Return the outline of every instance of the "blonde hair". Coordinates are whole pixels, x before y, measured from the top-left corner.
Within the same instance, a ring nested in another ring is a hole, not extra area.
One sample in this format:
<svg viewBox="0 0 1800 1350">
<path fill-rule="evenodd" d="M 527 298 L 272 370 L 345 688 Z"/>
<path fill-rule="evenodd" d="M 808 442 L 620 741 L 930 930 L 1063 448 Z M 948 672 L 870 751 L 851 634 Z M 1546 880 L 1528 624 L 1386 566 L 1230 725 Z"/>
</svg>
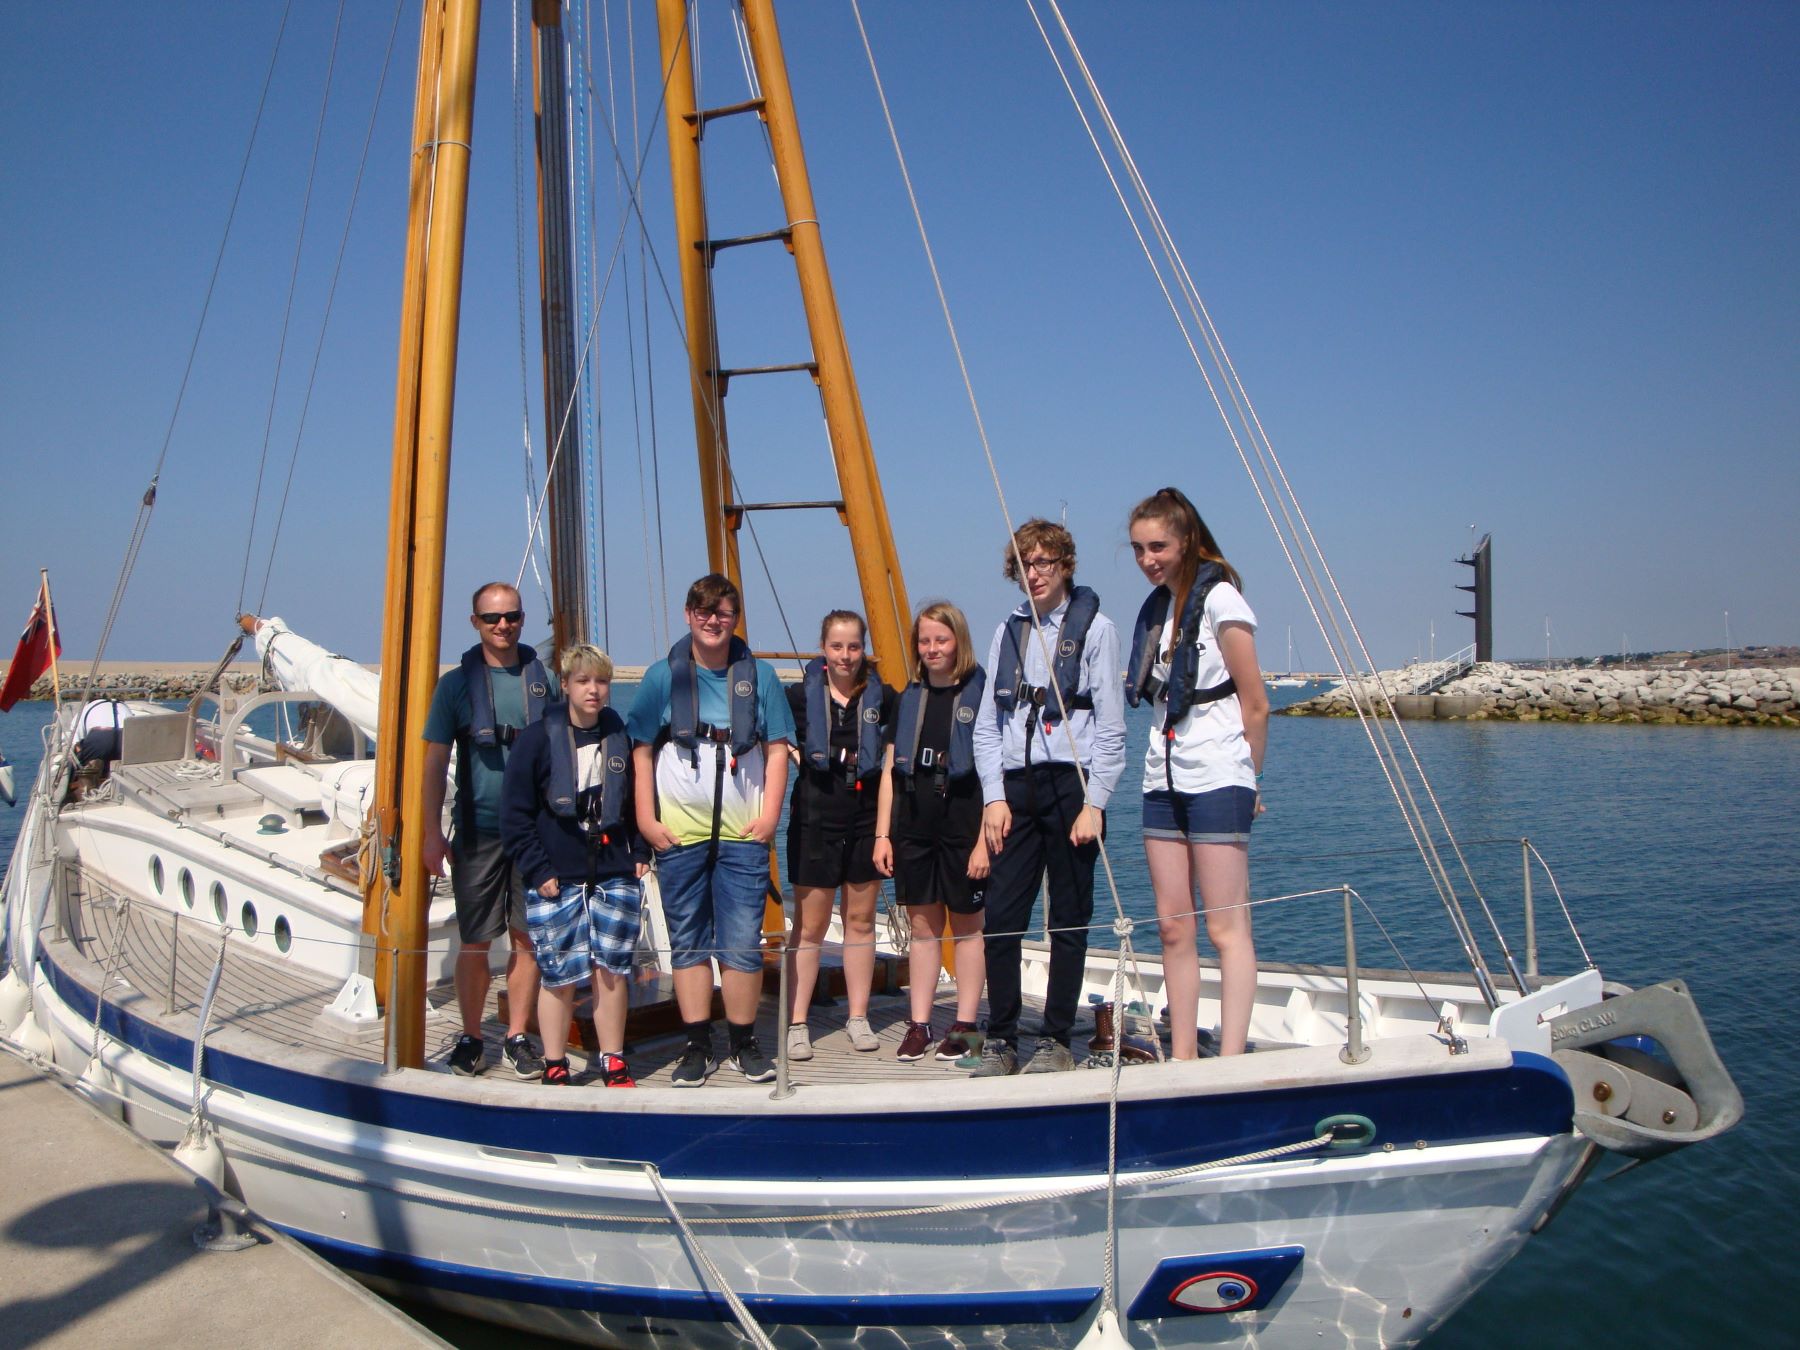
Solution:
<svg viewBox="0 0 1800 1350">
<path fill-rule="evenodd" d="M 920 637 L 920 623 L 925 620 L 931 620 L 948 628 L 953 634 L 956 654 L 952 672 L 953 679 L 959 682 L 977 667 L 966 617 L 957 606 L 945 599 L 926 603 L 917 613 L 912 623 L 910 639 L 914 655 L 917 655 Z M 920 680 L 926 679 L 921 670 Z"/>
<path fill-rule="evenodd" d="M 613 679 L 614 665 L 611 659 L 603 650 L 592 644 L 583 643 L 571 646 L 559 653 L 557 663 L 559 675 L 565 683 L 576 674 L 584 670 L 593 670 L 601 681 L 609 682 Z"/>
</svg>

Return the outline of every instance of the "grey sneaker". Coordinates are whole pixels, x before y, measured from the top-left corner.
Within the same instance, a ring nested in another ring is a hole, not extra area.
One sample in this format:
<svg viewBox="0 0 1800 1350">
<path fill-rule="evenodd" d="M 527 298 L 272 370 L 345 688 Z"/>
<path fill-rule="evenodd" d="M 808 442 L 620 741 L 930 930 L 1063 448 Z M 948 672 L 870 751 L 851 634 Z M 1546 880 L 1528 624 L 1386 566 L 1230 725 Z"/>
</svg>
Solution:
<svg viewBox="0 0 1800 1350">
<path fill-rule="evenodd" d="M 1074 1059 L 1069 1047 L 1048 1038 L 1040 1039 L 1030 1060 L 1020 1072 L 1029 1074 L 1068 1071 L 1074 1068 Z"/>
<path fill-rule="evenodd" d="M 1003 1040 L 987 1040 L 982 1044 L 980 1063 L 971 1073 L 970 1077 L 985 1077 L 1008 1076 L 1018 1072 L 1017 1056 L 1013 1047 Z"/>
<path fill-rule="evenodd" d="M 710 1048 L 689 1042 L 672 1072 L 671 1085 L 677 1088 L 694 1088 L 703 1085 L 712 1067 L 712 1058 Z"/>
<path fill-rule="evenodd" d="M 544 1070 L 545 1062 L 527 1035 L 519 1034 L 506 1039 L 503 1051 L 504 1061 L 516 1077 L 522 1080 L 533 1080 L 541 1078 Z"/>
<path fill-rule="evenodd" d="M 751 1082 L 765 1082 L 775 1080 L 777 1073 L 775 1065 L 761 1050 L 755 1037 L 751 1036 L 733 1048 L 725 1063 L 726 1067 L 735 1069 Z"/>
<path fill-rule="evenodd" d="M 803 1023 L 794 1023 L 789 1026 L 787 1034 L 787 1054 L 790 1061 L 808 1061 L 815 1056 L 808 1026 Z"/>
<path fill-rule="evenodd" d="M 479 1038 L 466 1034 L 460 1035 L 448 1058 L 448 1064 L 453 1073 L 462 1076 L 474 1076 L 480 1074 L 485 1067 L 483 1042 Z"/>
<path fill-rule="evenodd" d="M 866 1016 L 852 1016 L 847 1019 L 845 1031 L 848 1039 L 853 1049 L 860 1052 L 873 1052 L 880 1048 L 880 1040 L 873 1031 Z"/>
</svg>

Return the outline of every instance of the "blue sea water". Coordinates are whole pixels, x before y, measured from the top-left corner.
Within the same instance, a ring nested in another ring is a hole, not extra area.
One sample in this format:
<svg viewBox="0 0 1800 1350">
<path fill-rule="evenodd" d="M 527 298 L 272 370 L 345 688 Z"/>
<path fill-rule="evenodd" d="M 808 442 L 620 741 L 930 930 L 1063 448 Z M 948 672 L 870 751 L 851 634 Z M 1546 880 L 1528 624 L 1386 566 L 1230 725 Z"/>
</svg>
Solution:
<svg viewBox="0 0 1800 1350">
<path fill-rule="evenodd" d="M 1589 949 L 1607 977 L 1635 985 L 1676 976 L 1687 980 L 1746 1099 L 1746 1121 L 1725 1138 L 1633 1170 L 1613 1182 L 1590 1180 L 1553 1224 L 1495 1277 L 1432 1342 L 1445 1350 L 1635 1342 L 1667 1347 L 1792 1346 L 1788 1244 L 1800 1198 L 1800 1163 L 1779 1132 L 1800 1114 L 1794 986 L 1800 935 L 1800 838 L 1793 812 L 1800 781 L 1800 735 L 1779 729 L 1486 723 L 1407 723 L 1405 729 L 1508 937 L 1522 953 L 1520 837 L 1528 836 L 1552 867 Z M 1252 844 L 1253 892 L 1261 899 L 1350 883 L 1369 902 L 1414 967 L 1460 969 L 1460 955 L 1361 729 L 1354 721 L 1273 718 L 1264 786 L 1267 807 Z M 1262 905 L 1255 914 L 1259 953 L 1269 960 L 1342 960 L 1341 901 L 1334 894 Z M 1142 918 L 1152 911 L 1134 822 L 1138 764 L 1131 763 L 1109 822 L 1109 850 L 1125 912 Z M 47 705 L 23 704 L 0 719 L 0 751 L 15 764 L 21 794 L 34 776 Z M 1534 885 L 1544 971 L 1574 970 L 1580 960 L 1541 874 Z M 429 1316 L 440 1332 L 463 1346 L 502 1344 L 498 1332 Z M 1379 934 L 1359 920 L 1358 947 L 1365 964 L 1390 964 Z M 0 807 L 0 844 L 9 856 L 20 812 Z M 1155 928 L 1145 924 L 1137 939 L 1153 945 Z"/>
</svg>

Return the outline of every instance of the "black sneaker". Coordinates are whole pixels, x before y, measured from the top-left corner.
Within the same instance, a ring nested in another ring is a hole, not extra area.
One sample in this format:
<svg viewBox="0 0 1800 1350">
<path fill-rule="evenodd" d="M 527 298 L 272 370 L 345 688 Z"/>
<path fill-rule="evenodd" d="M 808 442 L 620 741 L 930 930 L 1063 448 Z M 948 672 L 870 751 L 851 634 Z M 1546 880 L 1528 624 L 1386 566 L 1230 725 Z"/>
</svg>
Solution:
<svg viewBox="0 0 1800 1350">
<path fill-rule="evenodd" d="M 569 1086 L 571 1082 L 569 1060 L 565 1058 L 544 1061 L 542 1081 L 546 1086 Z"/>
<path fill-rule="evenodd" d="M 475 1076 L 481 1073 L 485 1067 L 483 1042 L 480 1038 L 466 1034 L 460 1035 L 450 1054 L 448 1061 L 451 1071 L 461 1076 Z"/>
<path fill-rule="evenodd" d="M 712 1067 L 712 1055 L 709 1047 L 689 1042 L 672 1073 L 671 1082 L 675 1088 L 693 1088 L 703 1085 Z"/>
<path fill-rule="evenodd" d="M 522 1080 L 534 1080 L 542 1077 L 546 1061 L 538 1054 L 528 1035 L 520 1034 L 506 1039 L 503 1050 L 504 1060 L 516 1077 Z"/>
<path fill-rule="evenodd" d="M 761 1051 L 755 1036 L 750 1036 L 733 1048 L 725 1064 L 739 1072 L 750 1082 L 771 1082 L 777 1076 L 775 1064 Z"/>
</svg>

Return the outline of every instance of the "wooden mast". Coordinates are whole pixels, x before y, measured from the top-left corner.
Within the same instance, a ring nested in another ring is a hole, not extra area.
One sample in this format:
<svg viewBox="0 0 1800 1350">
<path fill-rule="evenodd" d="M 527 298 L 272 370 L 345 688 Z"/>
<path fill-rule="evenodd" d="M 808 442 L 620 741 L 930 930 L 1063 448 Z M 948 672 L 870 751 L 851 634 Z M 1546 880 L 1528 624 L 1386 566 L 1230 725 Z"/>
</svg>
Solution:
<svg viewBox="0 0 1800 1350">
<path fill-rule="evenodd" d="M 425 961 L 429 891 L 423 858 L 424 724 L 439 670 L 445 531 L 480 0 L 426 0 L 421 25 L 420 87 L 415 106 L 415 141 L 394 444 L 394 495 L 390 515 L 387 606 L 377 768 L 378 865 L 396 845 L 399 853 L 397 885 L 387 894 L 380 961 L 393 975 L 387 1006 L 390 1062 L 396 1067 L 421 1067 L 424 1055 Z"/>
</svg>

